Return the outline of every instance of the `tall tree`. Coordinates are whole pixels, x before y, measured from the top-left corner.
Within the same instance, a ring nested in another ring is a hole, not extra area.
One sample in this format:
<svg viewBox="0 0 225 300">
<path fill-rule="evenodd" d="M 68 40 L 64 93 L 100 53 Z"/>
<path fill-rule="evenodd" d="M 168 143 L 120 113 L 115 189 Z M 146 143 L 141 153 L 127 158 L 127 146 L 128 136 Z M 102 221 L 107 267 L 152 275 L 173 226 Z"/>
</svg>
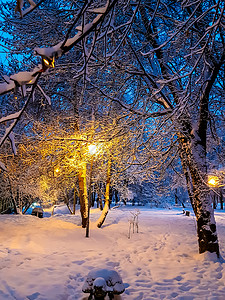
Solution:
<svg viewBox="0 0 225 300">
<path fill-rule="evenodd" d="M 133 2 L 116 0 L 102 3 L 85 2 L 80 9 L 71 6 L 71 17 L 64 38 L 52 47 L 44 48 L 36 48 L 36 53 L 42 57 L 42 65 L 25 74 L 14 75 L 9 78 L 4 77 L 5 81 L 0 86 L 0 94 L 10 92 L 16 87 L 20 87 L 23 98 L 25 93 L 24 84 L 31 84 L 31 91 L 22 109 L 17 113 L 0 120 L 5 122 L 14 120 L 1 140 L 1 145 L 17 123 L 31 98 L 38 80 L 44 72 L 54 66 L 56 60 L 60 61 L 69 50 L 76 49 L 74 69 L 76 73 L 76 80 L 83 84 L 82 97 L 85 101 L 98 90 L 104 104 L 107 98 L 121 107 L 121 115 L 118 119 L 122 129 L 118 134 L 123 135 L 129 128 L 142 127 L 141 136 L 144 142 L 136 145 L 140 151 L 150 149 L 149 145 L 154 143 L 153 148 L 148 157 L 159 158 L 168 165 L 172 163 L 173 158 L 178 152 L 183 169 L 191 202 L 196 215 L 200 254 L 207 251 L 215 253 L 219 256 L 219 248 L 214 217 L 209 195 L 210 190 L 207 184 L 208 167 L 207 156 L 207 143 L 209 132 L 208 127 L 210 119 L 211 110 L 217 115 L 214 110 L 218 97 L 221 104 L 225 103 L 223 93 L 218 93 L 217 88 L 224 89 L 220 82 L 224 71 L 225 46 L 224 41 L 224 1 L 218 0 L 198 0 L 168 1 L 162 0 Z M 154 155 L 160 149 L 161 154 Z M 172 158 L 169 157 L 172 150 Z M 64 22 L 65 26 L 68 19 Z"/>
<path fill-rule="evenodd" d="M 215 253 L 219 256 L 219 248 L 215 221 L 210 196 L 210 189 L 207 183 L 207 144 L 208 126 L 210 119 L 210 108 L 216 100 L 215 95 L 220 76 L 224 70 L 225 51 L 223 18 L 225 5 L 222 1 L 162 1 L 150 2 L 146 1 L 140 4 L 139 15 L 133 25 L 134 31 L 126 37 L 127 44 L 123 51 L 122 55 L 117 57 L 119 64 L 117 62 L 118 71 L 122 69 L 127 75 L 126 80 L 141 80 L 143 91 L 139 101 L 129 102 L 129 109 L 137 114 L 141 110 L 143 114 L 161 117 L 161 122 L 166 122 L 176 133 L 176 141 L 183 169 L 186 179 L 190 198 L 197 221 L 197 229 L 200 254 L 207 251 Z M 128 53 L 131 60 L 136 62 L 131 67 L 122 56 L 128 57 Z M 125 93 L 129 87 L 128 83 L 124 89 Z M 175 141 L 170 139 L 171 143 Z"/>
</svg>

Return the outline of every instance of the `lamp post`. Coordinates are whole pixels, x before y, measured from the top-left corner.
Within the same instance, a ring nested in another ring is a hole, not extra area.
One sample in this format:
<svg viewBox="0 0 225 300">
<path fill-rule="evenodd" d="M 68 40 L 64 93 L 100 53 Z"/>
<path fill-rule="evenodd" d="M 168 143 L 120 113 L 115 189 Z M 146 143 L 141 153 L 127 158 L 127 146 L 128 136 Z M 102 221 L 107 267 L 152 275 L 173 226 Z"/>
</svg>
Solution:
<svg viewBox="0 0 225 300">
<path fill-rule="evenodd" d="M 57 177 L 56 175 L 59 175 L 60 171 L 61 170 L 57 167 L 55 167 L 57 168 L 53 167 L 53 180 L 55 187 L 54 189 L 56 190 L 57 184 L 57 180 L 56 176 Z M 51 213 L 52 217 L 54 213 L 54 209 L 57 202 L 56 199 L 57 199 L 55 195 L 54 197 L 53 204 L 53 208 Z"/>
<path fill-rule="evenodd" d="M 208 185 L 215 188 L 218 188 L 219 194 L 219 196 L 217 191 L 216 195 L 217 194 L 219 197 L 221 208 L 222 210 L 223 208 L 223 198 L 222 187 L 225 185 L 221 184 L 223 185 L 220 184 L 220 180 L 218 176 L 213 175 L 209 175 L 208 178 Z M 215 193 L 214 191 L 213 200 L 213 205 L 214 209 L 216 208 Z"/>
<path fill-rule="evenodd" d="M 89 237 L 90 214 L 91 200 L 91 193 L 92 177 L 93 169 L 94 153 L 95 155 L 98 149 L 98 146 L 94 145 L 96 144 L 91 144 L 88 146 L 88 150 L 91 156 L 90 171 L 90 178 L 88 194 L 88 214 L 86 228 L 86 237 Z"/>
</svg>

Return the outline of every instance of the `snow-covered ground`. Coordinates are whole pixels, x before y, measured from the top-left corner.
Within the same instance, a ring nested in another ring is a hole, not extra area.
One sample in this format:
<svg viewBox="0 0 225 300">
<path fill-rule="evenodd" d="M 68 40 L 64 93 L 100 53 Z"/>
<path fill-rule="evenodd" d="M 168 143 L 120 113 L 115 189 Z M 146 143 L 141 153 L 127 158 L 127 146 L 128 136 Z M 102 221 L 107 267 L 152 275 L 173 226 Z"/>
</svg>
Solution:
<svg viewBox="0 0 225 300">
<path fill-rule="evenodd" d="M 104 226 L 100 229 L 96 228 L 94 222 L 98 217 L 100 213 L 97 209 L 92 210 L 91 221 L 90 238 L 85 238 L 85 229 L 80 228 L 80 218 L 79 213 L 75 216 L 60 214 L 58 209 L 56 216 L 50 217 L 50 213 L 46 213 L 43 219 L 28 215 L 22 216 L 0 215 L 0 300 L 6 299 L 57 300 L 87 299 L 87 295 L 82 292 L 82 285 L 88 272 L 94 268 L 114 268 L 122 277 L 126 288 L 125 292 L 120 296 L 115 297 L 115 299 L 133 300 L 162 299 L 208 299 L 212 300 L 225 299 L 225 264 L 220 261 L 213 262 L 204 255 L 197 254 L 198 250 L 195 223 L 193 214 L 189 217 L 182 215 L 182 208 L 174 208 L 170 210 L 140 208 L 139 223 L 139 233 L 133 233 L 128 240 L 128 231 L 131 207 L 124 207 L 111 210 L 108 215 Z M 216 215 L 222 257 L 225 257 L 225 214 L 219 211 Z M 62 214 L 66 210 L 61 210 Z"/>
</svg>

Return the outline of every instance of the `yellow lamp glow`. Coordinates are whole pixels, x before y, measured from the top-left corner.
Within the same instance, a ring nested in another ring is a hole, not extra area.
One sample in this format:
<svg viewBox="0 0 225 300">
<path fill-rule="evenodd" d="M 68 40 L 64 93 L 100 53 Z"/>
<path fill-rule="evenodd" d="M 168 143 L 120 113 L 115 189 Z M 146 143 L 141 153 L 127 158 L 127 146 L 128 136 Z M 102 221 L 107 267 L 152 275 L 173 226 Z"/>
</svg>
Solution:
<svg viewBox="0 0 225 300">
<path fill-rule="evenodd" d="M 97 145 L 91 144 L 88 146 L 88 150 L 91 155 L 95 154 L 97 152 L 97 148 L 99 147 L 95 146 Z"/>
<path fill-rule="evenodd" d="M 57 167 L 57 169 L 55 169 L 55 172 L 58 173 L 60 171 Z"/>
<path fill-rule="evenodd" d="M 216 176 L 209 176 L 208 179 L 208 184 L 211 186 L 216 187 L 219 183 L 219 178 Z"/>
<path fill-rule="evenodd" d="M 55 59 L 54 58 L 50 59 L 49 57 L 49 59 L 43 58 L 43 62 L 46 67 L 50 67 L 54 68 L 55 66 Z"/>
<path fill-rule="evenodd" d="M 47 66 L 51 65 L 50 64 L 48 60 L 47 59 L 43 59 L 44 64 Z"/>
</svg>

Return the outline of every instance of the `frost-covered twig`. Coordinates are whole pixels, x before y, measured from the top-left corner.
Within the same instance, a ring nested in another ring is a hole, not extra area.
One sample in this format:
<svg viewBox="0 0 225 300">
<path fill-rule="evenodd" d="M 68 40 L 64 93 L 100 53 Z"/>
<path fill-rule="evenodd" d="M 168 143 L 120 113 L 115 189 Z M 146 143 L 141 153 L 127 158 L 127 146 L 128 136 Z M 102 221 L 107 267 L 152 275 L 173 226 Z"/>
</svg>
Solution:
<svg viewBox="0 0 225 300">
<path fill-rule="evenodd" d="M 33 84 L 31 92 L 29 96 L 24 104 L 23 108 L 20 111 L 15 114 L 14 113 L 14 118 L 11 114 L 11 119 L 9 120 L 14 120 L 11 125 L 7 128 L 6 127 L 5 133 L 1 139 L 0 142 L 0 147 L 1 147 L 12 131 L 19 121 L 23 113 L 26 109 L 32 97 L 36 86 L 39 79 L 41 75 L 41 73 L 39 73 L 36 78 L 34 84 Z"/>
<path fill-rule="evenodd" d="M 113 101 L 118 103 L 121 107 L 128 111 L 129 111 L 134 114 L 142 116 L 149 118 L 152 118 L 167 115 L 171 113 L 173 111 L 169 108 L 170 109 L 165 109 L 163 110 L 150 113 L 146 112 L 143 112 L 139 110 L 135 109 L 133 109 L 131 105 L 127 104 L 126 104 L 121 100 L 117 97 L 112 97 L 108 94 L 104 92 L 104 91 L 94 84 L 93 83 L 89 83 L 94 87 L 104 96 Z"/>
</svg>

